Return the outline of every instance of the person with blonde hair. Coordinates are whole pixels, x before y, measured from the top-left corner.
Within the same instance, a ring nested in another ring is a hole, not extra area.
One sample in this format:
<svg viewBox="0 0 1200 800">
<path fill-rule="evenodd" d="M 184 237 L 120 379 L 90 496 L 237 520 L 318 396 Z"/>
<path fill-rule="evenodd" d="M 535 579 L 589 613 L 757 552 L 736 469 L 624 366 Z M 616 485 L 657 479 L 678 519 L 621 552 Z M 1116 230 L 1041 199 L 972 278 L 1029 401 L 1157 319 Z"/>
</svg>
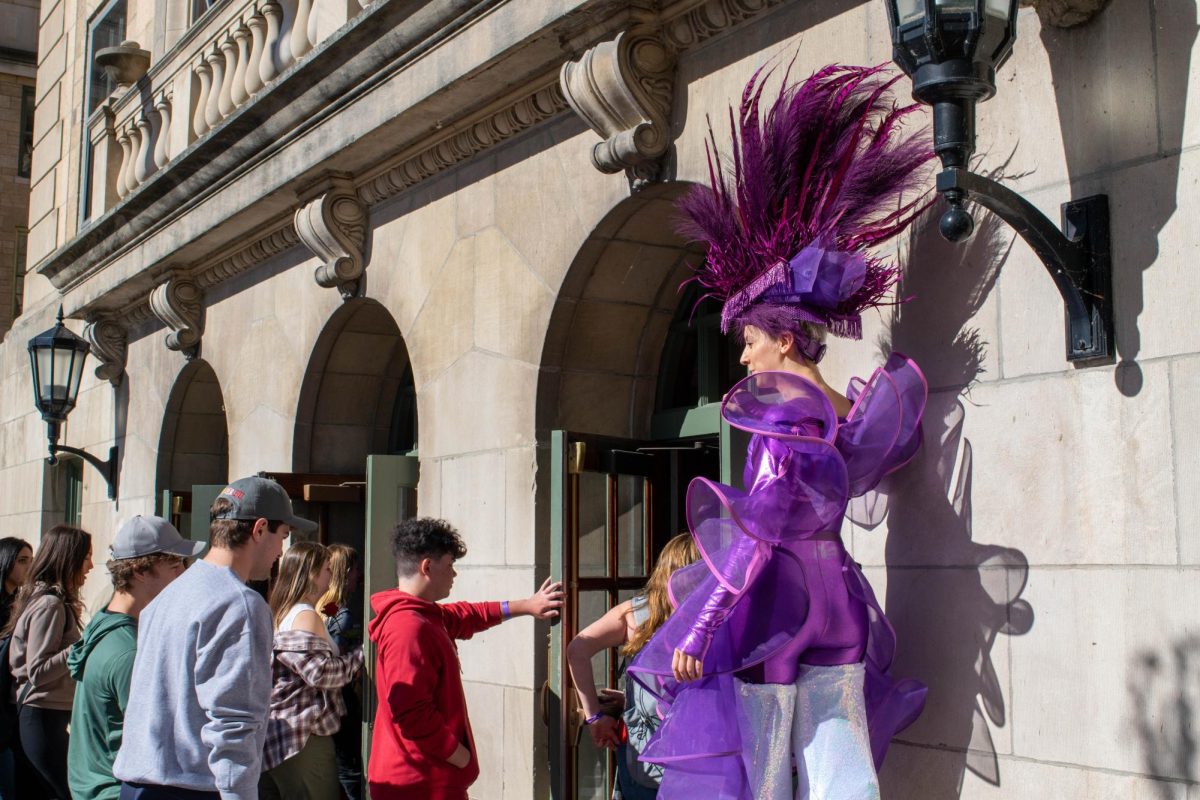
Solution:
<svg viewBox="0 0 1200 800">
<path fill-rule="evenodd" d="M 578 633 L 567 646 L 567 659 L 589 734 L 596 747 L 617 748 L 618 792 L 622 800 L 649 800 L 655 797 L 662 771 L 659 766 L 638 762 L 638 754 L 657 728 L 659 719 L 655 707 L 655 701 L 634 682 L 626 681 L 622 716 L 628 733 L 628 745 L 621 742 L 618 719 L 602 711 L 590 662 L 597 653 L 618 646 L 622 655 L 630 659 L 639 652 L 674 611 L 668 586 L 673 573 L 697 561 L 699 553 L 690 533 L 684 532 L 672 538 L 662 550 L 642 594 L 616 606 Z"/>
<path fill-rule="evenodd" d="M 317 607 L 324 620 L 326 630 L 337 648 L 343 653 L 362 643 L 361 604 L 356 608 L 351 602 L 358 587 L 361 574 L 359 554 L 354 548 L 340 544 L 328 545 L 331 578 L 329 587 L 318 602 Z M 352 681 L 341 690 L 346 709 L 341 726 L 333 738 L 339 783 L 348 800 L 359 800 L 362 796 L 362 772 L 361 699 Z"/>
<path fill-rule="evenodd" d="M 332 736 L 339 729 L 345 709 L 341 691 L 360 671 L 364 660 L 361 647 L 342 655 L 328 634 L 313 605 L 329 588 L 331 578 L 328 548 L 314 542 L 295 543 L 282 557 L 269 602 L 276 630 L 273 642 L 271 700 L 259 795 L 264 798 L 278 797 L 290 800 L 337 800 L 339 793 Z"/>
</svg>

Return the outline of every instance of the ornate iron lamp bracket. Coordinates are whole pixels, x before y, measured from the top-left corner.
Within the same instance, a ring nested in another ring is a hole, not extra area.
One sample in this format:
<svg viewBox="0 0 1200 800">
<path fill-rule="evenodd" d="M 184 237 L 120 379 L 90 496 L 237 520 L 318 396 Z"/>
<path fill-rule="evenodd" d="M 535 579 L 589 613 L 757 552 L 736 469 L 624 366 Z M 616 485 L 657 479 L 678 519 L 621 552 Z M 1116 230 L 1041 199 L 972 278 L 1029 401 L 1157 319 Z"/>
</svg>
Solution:
<svg viewBox="0 0 1200 800">
<path fill-rule="evenodd" d="M 959 167 L 949 167 L 937 176 L 937 190 L 952 204 L 941 220 L 943 234 L 949 239 L 965 238 L 970 232 L 970 222 L 960 205 L 970 198 L 1005 221 L 1030 245 L 1048 271 L 1064 301 L 1066 314 L 1066 356 L 1068 361 L 1082 363 L 1109 360 L 1115 357 L 1109 208 L 1107 195 L 1097 195 L 1062 203 L 1062 230 L 1057 227 L 1029 201 L 997 182 Z"/>
<path fill-rule="evenodd" d="M 97 456 L 75 447 L 58 444 L 60 423 L 47 420 L 49 444 L 49 455 L 46 461 L 51 465 L 57 464 L 58 453 L 65 453 L 79 457 L 96 468 L 106 480 L 108 499 L 112 500 L 116 499 L 118 478 L 118 446 L 112 446 L 109 450 L 109 460 L 101 461 Z"/>
</svg>

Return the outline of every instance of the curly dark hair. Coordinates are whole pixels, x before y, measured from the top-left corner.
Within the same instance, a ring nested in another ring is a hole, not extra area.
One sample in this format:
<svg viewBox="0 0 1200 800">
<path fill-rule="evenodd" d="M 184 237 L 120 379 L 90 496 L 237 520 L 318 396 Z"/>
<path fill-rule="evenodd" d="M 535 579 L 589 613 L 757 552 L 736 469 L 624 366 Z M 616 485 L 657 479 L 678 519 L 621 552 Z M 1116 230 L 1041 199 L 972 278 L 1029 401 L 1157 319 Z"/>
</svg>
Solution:
<svg viewBox="0 0 1200 800">
<path fill-rule="evenodd" d="M 449 553 L 456 560 L 463 558 L 468 551 L 457 530 L 445 520 L 424 517 L 404 520 L 392 530 L 391 540 L 398 576 L 407 577 L 415 574 L 422 560 L 426 558 L 438 559 Z"/>
</svg>

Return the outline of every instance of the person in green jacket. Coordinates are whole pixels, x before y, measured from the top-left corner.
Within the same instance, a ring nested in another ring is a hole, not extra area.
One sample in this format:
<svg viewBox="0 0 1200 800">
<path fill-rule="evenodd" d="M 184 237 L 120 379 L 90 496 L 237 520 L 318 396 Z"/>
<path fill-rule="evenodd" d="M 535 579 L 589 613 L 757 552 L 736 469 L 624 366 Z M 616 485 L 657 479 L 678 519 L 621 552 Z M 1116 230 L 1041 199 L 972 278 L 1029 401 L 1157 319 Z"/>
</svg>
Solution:
<svg viewBox="0 0 1200 800">
<path fill-rule="evenodd" d="M 112 558 L 107 564 L 115 591 L 109 604 L 92 619 L 68 655 L 68 669 L 77 684 L 73 702 L 68 764 L 68 782 L 74 800 L 118 800 L 121 784 L 113 775 L 113 764 L 121 744 L 124 717 L 137 645 L 137 620 L 140 613 L 186 567 L 186 559 L 200 554 L 206 543 L 186 540 L 165 518 L 136 516 L 120 528 L 111 546 Z"/>
</svg>

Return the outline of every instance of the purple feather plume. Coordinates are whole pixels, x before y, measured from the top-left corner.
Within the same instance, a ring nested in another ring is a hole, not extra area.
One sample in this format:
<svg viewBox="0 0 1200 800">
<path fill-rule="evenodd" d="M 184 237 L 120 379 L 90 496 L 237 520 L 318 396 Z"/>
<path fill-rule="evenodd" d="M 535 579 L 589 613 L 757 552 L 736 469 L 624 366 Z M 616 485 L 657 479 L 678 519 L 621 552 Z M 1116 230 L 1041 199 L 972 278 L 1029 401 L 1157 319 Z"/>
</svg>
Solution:
<svg viewBox="0 0 1200 800">
<path fill-rule="evenodd" d="M 831 333 L 854 336 L 858 315 L 867 308 L 883 305 L 898 276 L 895 267 L 866 252 L 902 232 L 928 204 L 927 192 L 903 202 L 924 180 L 924 167 L 934 156 L 928 130 L 905 136 L 899 131 L 903 120 L 920 106 L 896 104 L 891 90 L 896 81 L 883 66 L 871 68 L 830 65 L 802 82 L 789 82 L 786 72 L 779 95 L 764 111 L 762 95 L 771 71 L 757 70 L 745 87 L 738 110 L 729 109 L 732 146 L 729 162 L 723 165 L 710 124 L 708 151 L 710 186 L 696 186 L 679 201 L 681 234 L 708 247 L 707 259 L 693 277 L 706 289 L 705 296 L 725 301 L 814 241 L 833 242 L 840 251 L 861 253 L 868 264 L 862 287 L 829 312 Z"/>
</svg>

